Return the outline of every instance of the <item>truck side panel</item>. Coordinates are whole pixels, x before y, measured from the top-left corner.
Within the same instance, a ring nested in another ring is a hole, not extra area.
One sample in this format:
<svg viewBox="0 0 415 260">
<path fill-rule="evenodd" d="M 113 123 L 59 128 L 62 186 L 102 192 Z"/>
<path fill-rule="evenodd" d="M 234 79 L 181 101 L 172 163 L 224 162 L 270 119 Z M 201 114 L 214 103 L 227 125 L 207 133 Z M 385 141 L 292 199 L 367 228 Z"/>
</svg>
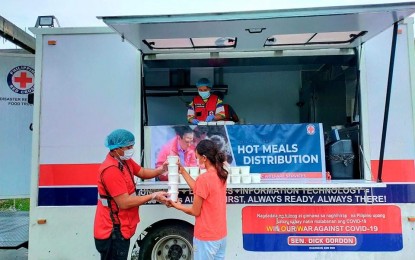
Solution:
<svg viewBox="0 0 415 260">
<path fill-rule="evenodd" d="M 137 51 L 119 37 L 107 31 L 106 33 L 79 33 L 47 35 L 41 34 L 42 50 L 37 49 L 37 65 L 40 69 L 38 82 L 42 81 L 42 86 L 36 94 L 37 106 L 35 114 L 36 129 L 41 133 L 39 140 L 34 141 L 35 165 L 39 166 L 33 173 L 30 230 L 30 241 L 29 258 L 34 259 L 65 259 L 69 256 L 73 259 L 91 259 L 99 257 L 94 245 L 92 228 L 95 210 L 94 204 L 97 197 L 96 182 L 98 165 L 106 157 L 107 149 L 103 146 L 106 135 L 116 128 L 123 128 L 131 130 L 139 137 L 140 127 L 139 85 L 140 73 Z M 38 219 L 46 219 L 46 224 L 42 225 L 38 224 Z M 50 44 L 52 40 L 56 44 Z M 83 207 L 79 205 L 90 205 Z M 58 206 L 69 206 L 63 208 Z"/>
<path fill-rule="evenodd" d="M 34 55 L 12 54 L 0 54 L 0 60 L 1 64 L 0 69 L 0 163 L 0 181 L 1 185 L 0 194 L 0 198 L 25 198 L 29 197 L 30 191 L 30 166 L 32 135 L 31 126 L 32 122 L 33 106 L 28 103 L 28 94 L 32 92 L 34 88 L 34 64 L 35 62 Z"/>
<path fill-rule="evenodd" d="M 414 163 L 415 155 L 415 147 L 413 103 L 413 81 L 411 71 L 410 62 L 414 60 L 413 53 L 413 19 L 409 19 L 404 23 L 400 24 L 397 39 L 396 53 L 394 67 L 386 140 L 383 171 L 382 176 L 383 181 L 415 181 L 415 167 Z M 367 42 L 364 49 L 365 67 L 364 73 L 367 80 L 367 98 L 363 102 L 363 110 L 367 107 L 369 136 L 367 136 L 370 143 L 370 158 L 366 155 L 366 161 L 371 163 L 373 180 L 377 178 L 377 173 L 381 142 L 388 72 L 391 48 L 392 34 L 392 28 Z"/>
</svg>

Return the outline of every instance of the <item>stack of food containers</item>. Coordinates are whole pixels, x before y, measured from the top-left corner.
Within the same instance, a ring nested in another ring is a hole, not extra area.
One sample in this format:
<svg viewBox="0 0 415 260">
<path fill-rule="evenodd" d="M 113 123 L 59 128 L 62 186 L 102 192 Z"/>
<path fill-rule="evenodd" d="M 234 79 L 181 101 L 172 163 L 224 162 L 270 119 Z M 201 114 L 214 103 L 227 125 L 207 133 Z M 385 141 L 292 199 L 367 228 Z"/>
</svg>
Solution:
<svg viewBox="0 0 415 260">
<path fill-rule="evenodd" d="M 169 197 L 171 200 L 176 202 L 178 198 L 178 192 L 179 194 L 178 187 L 179 182 L 178 163 L 177 165 L 179 158 L 178 156 L 168 156 L 167 161 L 168 159 L 168 191 Z"/>
<path fill-rule="evenodd" d="M 261 174 L 257 173 L 253 174 L 251 174 L 250 170 L 250 166 L 232 166 L 234 167 L 230 167 L 230 172 L 229 170 L 230 178 L 230 183 L 242 183 L 246 184 L 255 183 L 260 183 L 261 181 Z"/>
</svg>

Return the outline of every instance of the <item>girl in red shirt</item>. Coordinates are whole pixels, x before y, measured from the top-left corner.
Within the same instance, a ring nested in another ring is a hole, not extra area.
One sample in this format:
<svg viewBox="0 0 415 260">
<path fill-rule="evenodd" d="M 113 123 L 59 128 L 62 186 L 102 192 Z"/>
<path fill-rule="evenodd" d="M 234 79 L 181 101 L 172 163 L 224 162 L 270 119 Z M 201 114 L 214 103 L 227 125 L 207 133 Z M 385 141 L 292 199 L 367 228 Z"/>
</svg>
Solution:
<svg viewBox="0 0 415 260">
<path fill-rule="evenodd" d="M 210 140 L 201 140 L 196 148 L 196 156 L 200 166 L 204 167 L 207 171 L 199 176 L 195 182 L 187 171 L 179 164 L 179 171 L 183 176 L 194 194 L 193 204 L 189 207 L 183 205 L 179 202 L 170 202 L 173 207 L 195 217 L 195 222 L 193 244 L 194 260 L 225 259 L 226 239 L 227 235 L 226 214 L 226 183 L 228 172 L 223 168 L 226 157 L 224 153 L 220 152 L 214 142 Z"/>
</svg>

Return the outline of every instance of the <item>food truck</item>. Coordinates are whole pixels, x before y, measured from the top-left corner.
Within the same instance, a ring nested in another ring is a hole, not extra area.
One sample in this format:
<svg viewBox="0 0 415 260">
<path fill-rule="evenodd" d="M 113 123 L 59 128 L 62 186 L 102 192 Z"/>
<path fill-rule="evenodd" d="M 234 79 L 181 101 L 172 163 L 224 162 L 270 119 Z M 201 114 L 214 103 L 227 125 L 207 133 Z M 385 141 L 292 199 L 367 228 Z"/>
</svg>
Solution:
<svg viewBox="0 0 415 260">
<path fill-rule="evenodd" d="M 95 28 L 31 28 L 36 37 L 36 85 L 34 103 L 29 259 L 99 259 L 93 240 L 93 220 L 98 196 L 96 187 L 98 167 L 108 152 L 104 146 L 105 137 L 114 129 L 123 128 L 131 131 L 136 135 L 135 160 L 152 169 L 162 145 L 175 136 L 174 126 L 187 126 L 186 113 L 188 104 L 197 93 L 195 83 L 202 76 L 214 83 L 212 90 L 222 94 L 226 103 L 232 105 L 241 120 L 235 124 L 195 125 L 189 126 L 203 138 L 219 138 L 228 153 L 231 167 L 249 166 L 248 180 L 237 177 L 229 180 L 227 191 L 227 222 L 228 232 L 227 259 L 290 259 L 414 259 L 415 225 L 415 142 L 414 127 L 415 111 L 413 19 L 408 17 L 415 12 L 415 2 L 384 2 L 365 1 L 361 5 L 341 4 L 329 6 L 310 5 L 298 8 L 286 0 L 271 8 L 251 11 L 226 11 L 157 15 L 111 16 L 98 17 L 109 27 Z M 149 203 L 139 207 L 141 220 L 131 241 L 130 254 L 131 259 L 191 259 L 194 218 L 176 210 L 157 203 Z M 168 182 L 136 179 L 138 195 L 168 189 Z M 185 204 L 191 204 L 193 194 L 186 184 L 179 184 L 179 199 Z"/>
</svg>

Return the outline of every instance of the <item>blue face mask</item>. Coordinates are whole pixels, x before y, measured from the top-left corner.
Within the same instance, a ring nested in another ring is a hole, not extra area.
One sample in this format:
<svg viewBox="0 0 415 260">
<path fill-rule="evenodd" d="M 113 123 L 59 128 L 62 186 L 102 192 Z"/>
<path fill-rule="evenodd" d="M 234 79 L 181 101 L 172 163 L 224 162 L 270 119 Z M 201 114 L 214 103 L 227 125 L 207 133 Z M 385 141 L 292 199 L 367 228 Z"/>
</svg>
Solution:
<svg viewBox="0 0 415 260">
<path fill-rule="evenodd" d="M 205 99 L 209 98 L 210 94 L 210 91 L 198 91 L 198 94 L 203 98 L 201 99 Z"/>
</svg>

